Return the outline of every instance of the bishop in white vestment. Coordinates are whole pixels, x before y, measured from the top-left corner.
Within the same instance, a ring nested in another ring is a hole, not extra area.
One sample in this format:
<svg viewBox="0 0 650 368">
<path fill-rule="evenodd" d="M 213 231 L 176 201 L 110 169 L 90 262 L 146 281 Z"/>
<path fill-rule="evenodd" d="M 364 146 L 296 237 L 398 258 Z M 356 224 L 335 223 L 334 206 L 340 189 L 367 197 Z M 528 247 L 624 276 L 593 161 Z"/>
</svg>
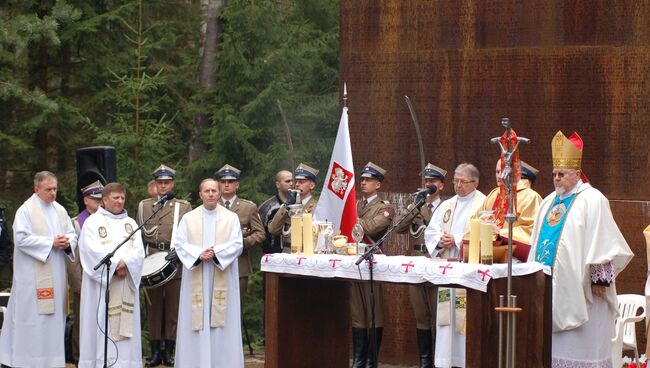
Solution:
<svg viewBox="0 0 650 368">
<path fill-rule="evenodd" d="M 458 258 L 464 236 L 469 230 L 469 219 L 482 205 L 486 196 L 476 189 L 478 185 L 479 173 L 475 166 L 465 163 L 458 166 L 455 171 L 453 182 L 456 195 L 441 204 L 430 221 L 425 231 L 425 240 L 427 248 L 432 257 L 449 258 Z M 465 337 L 464 333 L 466 293 L 464 289 L 455 289 L 439 288 L 434 363 L 436 367 L 465 367 Z"/>
<path fill-rule="evenodd" d="M 65 356 L 64 339 L 66 315 L 66 278 L 65 257 L 73 258 L 77 243 L 76 236 L 72 223 L 65 209 L 56 202 L 57 182 L 56 176 L 49 172 L 38 172 L 35 177 L 35 192 L 17 211 L 13 225 L 15 246 L 13 263 L 14 269 L 11 292 L 0 336 L 0 363 L 13 367 L 48 368 L 65 366 Z"/>
<path fill-rule="evenodd" d="M 542 201 L 535 223 L 531 243 L 533 247 L 529 255 L 529 261 L 536 261 L 551 267 L 553 278 L 553 303 L 552 368 L 574 367 L 595 368 L 611 367 L 611 339 L 614 334 L 614 323 L 618 310 L 615 283 L 615 276 L 625 268 L 633 255 L 615 222 L 608 201 L 602 193 L 589 184 L 581 170 L 582 141 L 576 133 L 567 138 L 559 131 L 552 141 L 554 191 Z"/>
<path fill-rule="evenodd" d="M 238 216 L 234 213 L 217 204 L 219 199 L 218 183 L 210 178 L 201 183 L 199 194 L 204 204 L 186 214 L 182 219 L 171 241 L 184 267 L 180 295 L 175 366 L 181 368 L 226 368 L 243 367 L 244 363 L 240 321 L 239 285 L 237 260 L 243 249 L 243 241 Z"/>
<path fill-rule="evenodd" d="M 83 271 L 83 278 L 81 294 L 81 310 L 80 349 L 79 368 L 103 367 L 104 359 L 104 335 L 105 313 L 106 267 L 102 266 L 95 271 L 94 267 L 111 251 L 137 228 L 136 222 L 124 211 L 125 190 L 119 183 L 110 183 L 102 190 L 104 205 L 85 221 L 80 237 L 80 255 Z M 144 248 L 140 234 L 135 234 L 111 257 L 109 293 L 109 313 L 108 336 L 113 342 L 108 342 L 108 366 L 116 362 L 115 367 L 126 368 L 142 368 L 141 331 L 139 297 L 139 288 L 144 257 Z"/>
</svg>

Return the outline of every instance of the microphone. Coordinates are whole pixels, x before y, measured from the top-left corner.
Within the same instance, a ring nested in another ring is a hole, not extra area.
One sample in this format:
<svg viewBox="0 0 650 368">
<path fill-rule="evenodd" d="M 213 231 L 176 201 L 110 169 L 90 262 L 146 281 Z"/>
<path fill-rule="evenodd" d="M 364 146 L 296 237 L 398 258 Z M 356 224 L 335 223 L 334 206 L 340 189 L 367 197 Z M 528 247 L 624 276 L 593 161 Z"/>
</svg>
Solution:
<svg viewBox="0 0 650 368">
<path fill-rule="evenodd" d="M 438 189 L 437 186 L 432 184 L 425 188 L 417 191 L 411 194 L 412 197 L 423 196 L 431 195 L 432 194 L 436 193 Z"/>
<path fill-rule="evenodd" d="M 175 194 L 172 190 L 161 197 L 157 201 L 153 203 L 153 206 L 160 205 L 158 204 L 163 204 L 169 200 L 175 198 Z"/>
</svg>

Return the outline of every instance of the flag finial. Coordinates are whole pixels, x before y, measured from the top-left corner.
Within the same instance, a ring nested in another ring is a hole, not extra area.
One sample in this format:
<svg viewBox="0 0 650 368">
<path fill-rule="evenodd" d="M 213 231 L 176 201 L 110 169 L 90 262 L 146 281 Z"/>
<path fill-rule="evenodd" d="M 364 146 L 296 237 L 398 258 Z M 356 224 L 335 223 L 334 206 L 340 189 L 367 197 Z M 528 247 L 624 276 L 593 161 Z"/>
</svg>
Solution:
<svg viewBox="0 0 650 368">
<path fill-rule="evenodd" d="M 343 106 L 346 107 L 347 107 L 347 98 L 348 100 L 347 93 L 347 89 L 346 82 L 344 82 L 344 86 L 343 99 Z"/>
</svg>

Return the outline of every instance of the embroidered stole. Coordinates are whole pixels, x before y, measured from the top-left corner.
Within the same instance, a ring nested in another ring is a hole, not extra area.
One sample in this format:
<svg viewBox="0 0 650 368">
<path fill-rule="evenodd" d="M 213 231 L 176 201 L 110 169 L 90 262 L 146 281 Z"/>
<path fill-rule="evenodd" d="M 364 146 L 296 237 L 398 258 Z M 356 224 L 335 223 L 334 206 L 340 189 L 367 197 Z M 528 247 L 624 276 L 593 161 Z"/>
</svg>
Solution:
<svg viewBox="0 0 650 368">
<path fill-rule="evenodd" d="M 575 193 L 562 200 L 557 195 L 548 210 L 544 218 L 536 246 L 535 261 L 554 268 L 554 265 L 560 239 L 568 213 L 578 193 Z"/>
<path fill-rule="evenodd" d="M 221 270 L 208 262 L 201 261 L 199 265 L 190 270 L 186 270 L 189 274 L 191 291 L 192 331 L 198 331 L 203 329 L 203 305 L 204 301 L 203 284 L 203 267 L 214 267 L 212 285 L 212 293 L 210 315 L 210 327 L 215 328 L 224 327 L 227 307 L 228 295 L 228 270 Z M 203 206 L 200 207 L 184 215 L 190 217 L 187 222 L 189 243 L 197 245 L 203 244 Z M 217 213 L 214 245 L 226 243 L 228 240 L 232 224 L 231 217 L 226 214 L 230 211 L 218 205 L 216 209 Z"/>
<path fill-rule="evenodd" d="M 447 288 L 439 288 L 438 297 L 437 316 L 438 326 L 448 326 L 451 322 L 451 289 Z M 455 289 L 455 331 L 465 333 L 466 309 L 466 289 Z M 449 232 L 452 225 L 457 204 L 457 200 L 456 198 L 443 215 L 443 229 L 445 232 Z M 446 249 L 441 253 L 441 258 L 448 258 L 452 255 L 449 249 Z"/>
<path fill-rule="evenodd" d="M 46 262 L 35 261 L 35 282 L 38 314 L 54 314 L 55 310 L 54 297 L 54 286 L 52 264 L 51 259 L 48 255 Z M 37 199 L 32 196 L 25 203 L 30 220 L 33 233 L 40 236 L 49 237 L 49 227 L 43 211 Z M 53 203 L 58 219 L 61 233 L 66 233 L 67 214 L 62 206 Z"/>
<path fill-rule="evenodd" d="M 133 318 L 135 299 L 135 287 L 130 281 L 128 275 L 123 279 L 113 277 L 109 286 L 110 299 L 109 300 L 108 312 L 110 329 L 112 337 L 115 341 L 121 341 L 133 337 Z M 101 228 L 105 228 L 106 237 L 101 238 L 102 245 L 112 248 L 119 242 L 128 237 L 133 229 L 127 221 L 122 222 L 123 226 L 118 227 L 118 229 L 109 229 L 109 225 L 106 216 L 102 216 L 103 224 L 98 229 L 102 234 Z M 120 255 L 133 249 L 133 237 L 118 250 L 113 259 L 121 259 Z"/>
</svg>

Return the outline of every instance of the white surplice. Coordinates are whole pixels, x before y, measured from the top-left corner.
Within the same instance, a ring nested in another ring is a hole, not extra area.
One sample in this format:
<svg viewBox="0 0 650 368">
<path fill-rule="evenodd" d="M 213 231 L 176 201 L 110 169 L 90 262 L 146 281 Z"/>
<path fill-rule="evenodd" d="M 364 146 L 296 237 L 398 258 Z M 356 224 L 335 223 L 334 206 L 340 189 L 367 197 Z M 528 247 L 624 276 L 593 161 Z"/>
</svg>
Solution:
<svg viewBox="0 0 650 368">
<path fill-rule="evenodd" d="M 577 195 L 569 209 L 558 244 L 553 269 L 553 330 L 552 345 L 553 367 L 598 367 L 607 366 L 611 352 L 610 348 L 603 349 L 602 346 L 611 346 L 610 340 L 613 336 L 615 319 L 618 312 L 615 282 L 606 288 L 605 298 L 594 297 L 591 288 L 590 266 L 611 263 L 616 275 L 623 270 L 632 258 L 633 254 L 615 222 L 608 201 L 603 194 L 588 183 L 579 183 L 569 194 L 575 191 Z M 543 200 L 536 218 L 531 241 L 533 247 L 529 255 L 529 261 L 535 261 L 537 243 L 543 223 L 556 196 L 555 191 Z"/>
<path fill-rule="evenodd" d="M 464 234 L 469 231 L 469 218 L 482 204 L 486 197 L 482 192 L 475 190 L 464 197 L 455 196 L 442 203 L 436 211 L 425 231 L 425 240 L 427 248 L 432 256 L 441 256 L 445 258 L 458 257 Z M 465 335 L 457 331 L 455 307 L 456 301 L 456 288 L 450 288 L 449 316 L 450 324 L 441 326 L 437 320 L 436 327 L 436 340 L 434 362 L 436 367 L 465 367 L 465 350 L 466 340 Z M 445 231 L 454 236 L 455 246 L 443 251 L 435 249 Z M 437 313 L 437 319 L 441 318 L 441 313 Z"/>
<path fill-rule="evenodd" d="M 196 217 L 189 214 L 183 217 L 172 240 L 172 244 L 185 268 L 181 284 L 176 343 L 175 367 L 184 368 L 224 368 L 243 367 L 244 363 L 240 321 L 239 285 L 237 260 L 243 249 L 242 235 L 238 218 L 236 214 L 220 206 L 213 210 L 207 210 L 203 205 L 192 211 L 199 211 L 203 222 L 202 244 L 190 244 L 188 230 L 188 221 Z M 188 270 L 194 269 L 202 251 L 212 246 L 218 263 L 213 260 L 203 263 L 203 328 L 198 331 L 192 331 L 192 302 L 190 278 Z M 224 327 L 210 328 L 213 277 L 215 268 L 228 271 L 228 292 L 227 307 Z M 216 224 L 222 216 L 231 216 L 232 227 L 226 242 L 214 245 Z"/>
<path fill-rule="evenodd" d="M 117 215 L 110 213 L 101 206 L 96 213 L 92 215 L 85 221 L 80 237 L 80 255 L 83 271 L 83 278 L 81 294 L 80 335 L 80 351 L 79 368 L 102 367 L 104 357 L 104 333 L 105 303 L 106 273 L 104 265 L 96 271 L 92 269 L 122 241 L 125 227 L 135 231 L 137 223 L 127 215 L 126 210 Z M 140 233 L 135 233 L 118 251 L 111 259 L 111 266 L 109 270 L 111 284 L 115 283 L 122 287 L 127 287 L 135 291 L 132 337 L 112 343 L 108 342 L 108 365 L 118 359 L 115 367 L 126 368 L 142 368 L 141 332 L 139 298 L 139 288 L 144 257 L 144 249 Z M 120 258 L 126 263 L 127 275 L 121 279 L 114 274 Z M 113 336 L 109 327 L 109 338 Z M 110 243 L 104 239 L 110 239 Z"/>
<path fill-rule="evenodd" d="M 35 194 L 30 198 L 38 204 L 47 222 L 49 237 L 35 234 L 28 211 L 27 205 L 23 204 L 17 211 L 13 225 L 15 246 L 13 263 L 14 267 L 11 296 L 10 296 L 0 336 L 0 362 L 8 366 L 21 367 L 48 368 L 65 366 L 65 357 L 64 340 L 66 316 L 66 283 L 65 254 L 63 250 L 53 249 L 52 245 L 55 235 L 62 234 L 67 235 L 71 245 L 71 253 L 69 257 L 73 259 L 77 241 L 76 233 L 69 217 L 58 215 L 66 210 L 56 202 L 48 204 Z M 44 263 L 48 258 L 52 265 L 55 310 L 53 314 L 38 314 L 36 293 L 35 266 L 37 262 Z M 61 224 L 61 218 L 65 219 L 66 224 Z"/>
</svg>

